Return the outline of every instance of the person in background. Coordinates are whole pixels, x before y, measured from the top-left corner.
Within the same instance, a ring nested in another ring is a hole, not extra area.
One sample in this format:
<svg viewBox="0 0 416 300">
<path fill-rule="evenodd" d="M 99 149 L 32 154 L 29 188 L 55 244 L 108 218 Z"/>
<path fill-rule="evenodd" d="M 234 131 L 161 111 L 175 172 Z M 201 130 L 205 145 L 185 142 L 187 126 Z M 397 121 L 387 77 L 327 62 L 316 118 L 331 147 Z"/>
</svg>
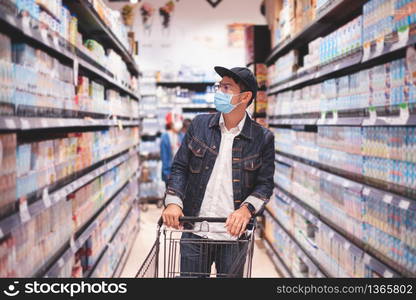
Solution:
<svg viewBox="0 0 416 300">
<path fill-rule="evenodd" d="M 189 127 L 192 121 L 188 118 L 184 119 L 182 124 L 182 128 L 179 133 L 180 143 L 182 143 L 183 139 L 184 138 Z"/>
<path fill-rule="evenodd" d="M 165 118 L 166 124 L 166 131 L 161 135 L 160 152 L 162 164 L 162 179 L 165 183 L 167 185 L 169 177 L 171 173 L 171 167 L 173 159 L 181 144 L 181 140 L 180 133 L 182 129 L 182 116 L 178 113 L 168 112 Z"/>
<path fill-rule="evenodd" d="M 255 98 L 258 88 L 256 78 L 248 68 L 233 68 L 215 67 L 215 71 L 223 78 L 215 87 L 214 103 L 218 112 L 214 114 L 200 114 L 194 118 L 174 159 L 165 198 L 165 209 L 162 215 L 164 224 L 169 227 L 180 228 L 179 218 L 184 215 L 188 216 L 215 217 L 227 217 L 225 224 L 210 224 L 210 232 L 201 234 L 188 232 L 183 232 L 181 241 L 207 239 L 216 240 L 236 240 L 243 234 L 250 219 L 263 210 L 265 205 L 270 199 L 274 188 L 275 148 L 273 133 L 251 119 L 246 110 Z M 238 270 L 233 270 L 233 264 L 239 252 L 238 245 L 231 248 L 208 248 L 183 242 L 181 246 L 181 274 L 208 274 L 214 261 L 218 273 L 242 276 L 244 264 L 240 265 Z M 217 233 L 226 229 L 227 232 Z"/>
</svg>

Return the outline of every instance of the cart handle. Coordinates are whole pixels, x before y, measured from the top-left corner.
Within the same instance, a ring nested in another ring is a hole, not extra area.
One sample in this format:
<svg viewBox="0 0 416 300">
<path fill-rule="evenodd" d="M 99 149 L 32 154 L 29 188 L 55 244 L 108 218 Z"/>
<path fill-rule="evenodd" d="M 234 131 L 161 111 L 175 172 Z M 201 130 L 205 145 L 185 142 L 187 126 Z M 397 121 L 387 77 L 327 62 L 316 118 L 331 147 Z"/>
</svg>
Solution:
<svg viewBox="0 0 416 300">
<path fill-rule="evenodd" d="M 227 219 L 228 218 L 212 217 L 196 217 L 188 216 L 184 216 L 179 218 L 179 222 L 190 222 L 188 223 L 195 222 L 203 222 L 205 221 L 209 223 L 225 223 Z M 252 217 L 249 222 L 248 225 L 254 225 L 256 220 L 255 217 Z M 162 215 L 159 219 L 158 224 L 159 228 L 160 227 L 163 225 L 163 220 Z"/>
<path fill-rule="evenodd" d="M 227 219 L 228 218 L 209 217 L 193 217 L 185 216 L 179 218 L 179 222 L 203 222 L 205 221 L 211 223 L 225 223 Z M 158 226 L 161 227 L 163 224 L 163 219 L 161 216 L 158 222 Z"/>
</svg>

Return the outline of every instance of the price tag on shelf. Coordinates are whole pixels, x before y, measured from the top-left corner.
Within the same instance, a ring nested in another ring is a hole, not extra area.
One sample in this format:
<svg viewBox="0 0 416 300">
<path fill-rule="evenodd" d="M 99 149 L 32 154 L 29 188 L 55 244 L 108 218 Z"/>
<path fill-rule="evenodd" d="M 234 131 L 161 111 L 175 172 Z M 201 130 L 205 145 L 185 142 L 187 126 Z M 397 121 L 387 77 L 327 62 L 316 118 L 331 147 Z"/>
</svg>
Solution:
<svg viewBox="0 0 416 300">
<path fill-rule="evenodd" d="M 32 35 L 31 31 L 30 18 L 29 16 L 23 16 L 22 19 L 22 24 L 24 32 L 29 35 Z"/>
<path fill-rule="evenodd" d="M 365 196 L 369 196 L 369 195 L 371 191 L 369 188 L 365 188 L 363 189 L 363 193 Z"/>
<path fill-rule="evenodd" d="M 64 262 L 63 258 L 60 258 L 58 261 L 58 267 L 61 268 L 64 266 Z"/>
<path fill-rule="evenodd" d="M 374 57 L 378 57 L 379 56 L 383 53 L 384 47 L 384 36 L 379 38 L 378 38 L 376 42 L 376 50 L 375 52 Z"/>
<path fill-rule="evenodd" d="M 326 113 L 327 112 L 322 112 L 321 115 L 321 117 L 317 122 L 318 125 L 323 125 L 325 123 Z"/>
<path fill-rule="evenodd" d="M 21 121 L 21 128 L 24 129 L 30 129 L 30 124 L 28 120 L 23 118 L 19 121 Z"/>
<path fill-rule="evenodd" d="M 51 206 L 51 202 L 48 191 L 48 188 L 44 188 L 42 195 L 42 199 L 44 204 L 46 208 L 49 208 Z"/>
<path fill-rule="evenodd" d="M 335 111 L 333 113 L 333 118 L 332 122 L 333 124 L 337 124 L 338 120 L 338 113 L 339 112 Z"/>
<path fill-rule="evenodd" d="M 347 180 L 344 179 L 343 181 L 343 185 L 345 188 L 349 188 L 351 186 L 351 182 Z"/>
<path fill-rule="evenodd" d="M 406 125 L 409 119 L 410 115 L 409 108 L 407 104 L 406 103 L 402 105 L 400 105 L 400 124 L 402 125 Z"/>
<path fill-rule="evenodd" d="M 401 200 L 399 204 L 399 207 L 404 210 L 407 210 L 409 208 L 410 204 L 410 202 L 406 200 Z"/>
<path fill-rule="evenodd" d="M 405 29 L 402 29 L 398 31 L 398 42 L 393 45 L 393 50 L 401 48 L 406 46 L 408 42 L 409 38 L 409 31 L 410 29 L 408 25 Z"/>
<path fill-rule="evenodd" d="M 334 237 L 334 233 L 335 232 L 331 231 L 329 233 L 330 238 L 332 239 Z"/>
<path fill-rule="evenodd" d="M 383 277 L 386 278 L 392 278 L 393 277 L 393 273 L 388 270 L 385 270 L 384 274 L 383 272 Z"/>
<path fill-rule="evenodd" d="M 377 113 L 375 109 L 376 108 L 370 108 L 369 111 L 369 118 L 364 120 L 363 125 L 368 125 L 366 126 L 374 125 L 376 124 L 377 118 Z"/>
<path fill-rule="evenodd" d="M 75 84 L 73 85 L 78 86 L 78 80 L 79 64 L 78 59 L 75 55 L 73 62 L 73 71 L 74 79 L 73 77 L 74 83 Z"/>
<path fill-rule="evenodd" d="M 48 42 L 47 30 L 45 29 L 39 29 L 40 34 L 42 41 L 46 44 L 48 44 L 49 40 Z"/>
<path fill-rule="evenodd" d="M 370 57 L 371 51 L 371 44 L 372 43 L 368 42 L 366 43 L 365 43 L 363 47 L 363 51 L 362 62 L 363 62 L 367 61 Z"/>
<path fill-rule="evenodd" d="M 43 128 L 47 128 L 48 126 L 48 124 L 47 119 L 43 118 L 41 120 L 41 124 Z"/>
<path fill-rule="evenodd" d="M 60 47 L 59 44 L 58 36 L 55 34 L 53 34 L 53 43 L 57 51 L 58 50 L 59 50 Z"/>
<path fill-rule="evenodd" d="M 385 194 L 383 197 L 383 201 L 386 203 L 391 204 L 393 197 L 393 196 L 389 194 Z"/>
<path fill-rule="evenodd" d="M 334 71 L 338 71 L 340 68 L 340 64 L 339 63 L 334 67 Z"/>
<path fill-rule="evenodd" d="M 64 127 L 65 125 L 65 124 L 64 120 L 60 119 L 58 120 L 58 124 L 60 127 Z"/>
<path fill-rule="evenodd" d="M 345 250 L 349 250 L 351 246 L 351 244 L 347 241 L 345 241 L 343 247 L 344 245 L 344 248 Z"/>
<path fill-rule="evenodd" d="M 27 222 L 31 219 L 27 203 L 27 201 L 25 198 L 21 198 L 19 201 L 19 211 L 22 224 Z"/>
<path fill-rule="evenodd" d="M 10 129 L 14 129 L 16 128 L 16 124 L 14 119 L 5 119 L 5 123 L 7 128 Z"/>
<path fill-rule="evenodd" d="M 118 126 L 120 130 L 123 130 L 123 125 L 121 121 L 122 120 L 118 120 Z"/>
<path fill-rule="evenodd" d="M 74 237 L 75 236 L 71 236 L 70 243 L 71 251 L 75 254 L 78 250 L 78 249 L 75 242 Z"/>
</svg>

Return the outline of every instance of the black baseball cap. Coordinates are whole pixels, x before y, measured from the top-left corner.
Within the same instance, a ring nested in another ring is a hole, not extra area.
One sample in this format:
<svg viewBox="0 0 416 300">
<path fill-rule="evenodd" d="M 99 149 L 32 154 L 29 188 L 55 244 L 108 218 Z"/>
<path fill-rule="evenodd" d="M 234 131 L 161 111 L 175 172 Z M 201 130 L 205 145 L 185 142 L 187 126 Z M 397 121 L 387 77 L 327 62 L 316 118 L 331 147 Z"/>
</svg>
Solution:
<svg viewBox="0 0 416 300">
<path fill-rule="evenodd" d="M 241 82 L 247 87 L 247 90 L 252 92 L 252 98 L 253 100 L 256 96 L 258 88 L 257 81 L 250 69 L 243 67 L 236 67 L 229 69 L 219 66 L 217 66 L 213 69 L 222 77 L 227 76 L 232 78 L 236 81 Z"/>
</svg>

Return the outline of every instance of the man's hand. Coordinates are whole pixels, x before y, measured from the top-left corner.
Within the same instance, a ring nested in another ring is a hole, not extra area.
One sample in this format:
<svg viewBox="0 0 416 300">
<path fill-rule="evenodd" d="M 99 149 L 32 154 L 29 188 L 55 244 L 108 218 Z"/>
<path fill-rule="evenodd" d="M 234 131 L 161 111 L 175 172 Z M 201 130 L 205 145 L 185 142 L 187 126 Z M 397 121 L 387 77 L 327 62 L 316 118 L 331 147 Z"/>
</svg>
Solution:
<svg viewBox="0 0 416 300">
<path fill-rule="evenodd" d="M 246 206 L 243 206 L 228 216 L 225 226 L 230 235 L 238 237 L 245 231 L 246 227 L 250 220 L 251 216 L 251 214 L 249 210 Z"/>
<path fill-rule="evenodd" d="M 163 221 L 166 226 L 168 227 L 172 227 L 176 229 L 180 228 L 179 218 L 183 216 L 184 216 L 182 210 L 178 205 L 174 204 L 169 204 L 165 209 L 162 214 Z"/>
</svg>

